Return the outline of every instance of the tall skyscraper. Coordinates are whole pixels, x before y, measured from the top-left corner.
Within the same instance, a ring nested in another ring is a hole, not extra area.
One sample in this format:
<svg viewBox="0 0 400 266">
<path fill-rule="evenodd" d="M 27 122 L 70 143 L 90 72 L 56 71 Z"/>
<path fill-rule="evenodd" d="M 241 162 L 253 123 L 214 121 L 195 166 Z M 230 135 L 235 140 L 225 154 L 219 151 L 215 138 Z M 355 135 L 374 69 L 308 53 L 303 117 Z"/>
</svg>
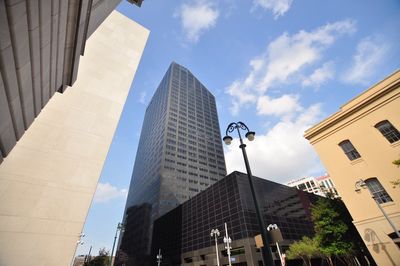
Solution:
<svg viewBox="0 0 400 266">
<path fill-rule="evenodd" d="M 173 61 L 161 82 L 149 104 L 146 111 L 131 181 L 124 218 L 126 229 L 121 242 L 119 255 L 123 258 L 142 262 L 144 258 L 137 258 L 141 255 L 149 254 L 152 225 L 154 220 L 205 189 L 226 175 L 226 170 L 215 100 L 214 96 L 206 88 L 189 70 Z"/>
</svg>

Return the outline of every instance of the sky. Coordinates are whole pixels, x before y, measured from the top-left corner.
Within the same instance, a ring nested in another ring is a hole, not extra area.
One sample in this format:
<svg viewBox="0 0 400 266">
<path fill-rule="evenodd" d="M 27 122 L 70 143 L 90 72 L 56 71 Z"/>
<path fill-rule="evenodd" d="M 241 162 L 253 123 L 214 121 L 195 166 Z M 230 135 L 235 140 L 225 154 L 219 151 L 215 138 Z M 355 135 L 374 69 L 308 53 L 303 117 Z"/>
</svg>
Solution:
<svg viewBox="0 0 400 266">
<path fill-rule="evenodd" d="M 145 110 L 152 96 L 170 64 L 174 61 L 188 68 L 216 97 L 221 133 L 224 137 L 228 123 L 242 121 L 256 134 L 255 140 L 246 146 L 252 171 L 254 175 L 281 183 L 302 177 L 323 175 L 326 171 L 312 147 L 303 137 L 304 131 L 340 109 L 342 105 L 398 69 L 400 64 L 400 2 L 396 0 L 343 0 L 331 1 L 309 0 L 215 0 L 152 1 L 145 0 L 140 8 L 122 1 L 117 10 L 150 30 L 150 35 L 128 97 L 106 161 L 96 191 L 84 228 L 84 244 L 78 247 L 77 254 L 86 254 L 92 245 L 92 254 L 97 254 L 101 247 L 111 250 L 117 225 L 122 219 Z M 234 139 L 232 145 L 224 146 L 224 150 L 228 173 L 236 170 L 245 172 L 242 154 L 238 146 L 238 140 Z"/>
</svg>

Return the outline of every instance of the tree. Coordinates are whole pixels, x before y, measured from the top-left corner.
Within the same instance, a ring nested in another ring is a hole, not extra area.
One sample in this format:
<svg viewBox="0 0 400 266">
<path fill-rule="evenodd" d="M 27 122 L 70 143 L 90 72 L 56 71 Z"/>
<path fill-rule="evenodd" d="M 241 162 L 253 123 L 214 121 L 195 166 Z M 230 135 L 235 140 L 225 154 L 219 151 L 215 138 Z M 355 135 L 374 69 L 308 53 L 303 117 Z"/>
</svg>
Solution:
<svg viewBox="0 0 400 266">
<path fill-rule="evenodd" d="M 290 259 L 294 259 L 301 258 L 303 261 L 305 265 L 311 266 L 311 258 L 316 256 L 320 256 L 321 254 L 321 250 L 320 252 L 318 241 L 314 238 L 312 239 L 306 236 L 303 236 L 302 240 L 296 241 L 290 245 L 288 250 L 286 253 L 287 258 Z"/>
<path fill-rule="evenodd" d="M 107 266 L 110 264 L 109 251 L 105 251 L 107 250 L 105 248 L 101 248 L 99 251 L 99 255 L 87 262 L 85 262 L 84 266 Z"/>
<path fill-rule="evenodd" d="M 340 199 L 319 198 L 316 203 L 312 207 L 312 219 L 314 223 L 314 229 L 316 233 L 315 237 L 320 246 L 321 252 L 325 255 L 327 260 L 330 265 L 333 265 L 332 257 L 348 259 L 354 252 L 354 246 L 355 239 L 352 235 L 347 224 L 347 223 L 351 223 L 351 217 L 346 215 L 346 209 Z"/>
</svg>

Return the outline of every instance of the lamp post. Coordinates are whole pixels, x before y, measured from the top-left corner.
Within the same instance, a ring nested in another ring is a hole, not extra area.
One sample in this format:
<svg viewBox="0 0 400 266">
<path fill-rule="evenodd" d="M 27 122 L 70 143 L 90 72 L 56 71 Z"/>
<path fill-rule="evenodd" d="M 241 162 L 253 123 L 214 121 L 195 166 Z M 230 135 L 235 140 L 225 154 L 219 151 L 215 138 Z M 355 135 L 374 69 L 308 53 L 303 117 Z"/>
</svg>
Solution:
<svg viewBox="0 0 400 266">
<path fill-rule="evenodd" d="M 212 238 L 213 236 L 215 240 L 216 256 L 217 262 L 217 266 L 220 266 L 219 257 L 218 245 L 218 241 L 217 239 L 219 235 L 220 237 L 220 231 L 217 229 L 212 229 L 210 235 Z"/>
<path fill-rule="evenodd" d="M 227 250 L 228 260 L 228 265 L 231 266 L 231 247 L 230 245 L 232 241 L 228 234 L 227 228 L 227 224 L 225 222 L 225 235 L 223 240 L 225 244 L 225 249 Z"/>
<path fill-rule="evenodd" d="M 276 245 L 280 260 L 282 266 L 283 264 L 284 266 L 284 257 L 280 250 L 280 248 L 278 242 L 283 240 L 282 237 L 282 235 L 279 228 L 278 228 L 277 224 L 270 224 L 267 226 L 267 230 L 270 234 L 270 237 L 271 241 L 274 241 Z"/>
<path fill-rule="evenodd" d="M 112 259 L 114 251 L 116 241 L 117 237 L 118 231 L 123 232 L 125 228 L 123 223 L 121 223 L 119 222 L 117 226 L 117 227 L 114 239 L 112 250 L 110 256 L 110 266 L 112 266 L 113 262 Z"/>
<path fill-rule="evenodd" d="M 242 149 L 243 156 L 247 172 L 248 179 L 255 208 L 257 216 L 262 238 L 263 242 L 263 246 L 261 249 L 262 260 L 264 265 L 268 265 L 270 266 L 274 265 L 274 263 L 267 239 L 267 235 L 262 216 L 259 207 L 258 201 L 256 196 L 252 179 L 252 175 L 245 148 L 247 146 L 243 142 L 240 131 L 240 129 L 248 132 L 245 135 L 249 141 L 254 141 L 255 132 L 249 130 L 247 126 L 242 122 L 235 123 L 230 123 L 227 128 L 226 135 L 223 139 L 226 145 L 230 145 L 233 138 L 227 134 L 232 132 L 236 129 L 238 133 L 240 141 L 240 146 L 238 147 Z"/>
<path fill-rule="evenodd" d="M 157 259 L 157 265 L 160 266 L 161 264 L 162 257 L 161 253 L 161 249 L 159 249 L 159 252 L 156 257 Z"/>
<path fill-rule="evenodd" d="M 82 241 L 82 238 L 86 236 L 85 235 L 84 233 L 80 233 L 79 236 L 79 240 L 76 241 L 75 251 L 70 264 L 72 266 L 74 264 L 75 258 L 75 254 L 77 250 L 77 248 L 79 245 L 83 245 L 84 243 L 84 241 Z"/>
<path fill-rule="evenodd" d="M 378 207 L 386 219 L 389 223 L 392 228 L 399 238 L 400 238 L 400 233 L 397 229 L 395 225 L 388 216 L 380 204 L 376 199 L 370 188 L 363 179 L 359 179 L 355 184 L 355 190 L 356 192 L 360 192 L 361 190 L 361 188 L 367 188 Z"/>
</svg>

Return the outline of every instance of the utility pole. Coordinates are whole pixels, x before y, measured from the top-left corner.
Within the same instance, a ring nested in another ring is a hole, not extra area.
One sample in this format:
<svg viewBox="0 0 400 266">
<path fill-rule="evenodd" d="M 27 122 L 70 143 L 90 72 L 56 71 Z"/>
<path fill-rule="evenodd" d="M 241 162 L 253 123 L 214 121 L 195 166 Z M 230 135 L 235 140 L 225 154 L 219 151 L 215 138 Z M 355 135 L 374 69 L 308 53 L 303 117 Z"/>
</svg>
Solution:
<svg viewBox="0 0 400 266">
<path fill-rule="evenodd" d="M 215 241 L 216 255 L 217 262 L 217 266 L 220 266 L 219 258 L 218 243 L 217 237 L 221 234 L 220 233 L 218 229 L 212 229 L 211 232 L 211 237 L 215 236 L 214 237 Z"/>
<path fill-rule="evenodd" d="M 160 266 L 161 264 L 162 257 L 161 253 L 161 249 L 159 249 L 159 252 L 157 256 L 156 255 L 157 261 L 157 265 Z"/>
<path fill-rule="evenodd" d="M 225 236 L 223 242 L 224 240 L 225 246 L 226 251 L 227 249 L 228 259 L 228 265 L 231 266 L 232 266 L 231 261 L 231 247 L 230 245 L 232 241 L 228 234 L 227 225 L 227 223 L 225 223 Z"/>
</svg>

